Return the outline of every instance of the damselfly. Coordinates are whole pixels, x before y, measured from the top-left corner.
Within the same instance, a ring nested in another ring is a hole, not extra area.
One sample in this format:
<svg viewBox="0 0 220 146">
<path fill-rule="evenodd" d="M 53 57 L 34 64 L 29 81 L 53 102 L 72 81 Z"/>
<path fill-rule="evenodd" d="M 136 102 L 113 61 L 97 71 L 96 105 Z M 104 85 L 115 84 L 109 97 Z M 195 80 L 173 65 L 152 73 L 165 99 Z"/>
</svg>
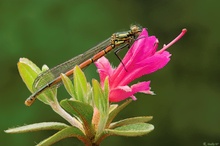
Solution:
<svg viewBox="0 0 220 146">
<path fill-rule="evenodd" d="M 128 46 L 132 44 L 132 43 L 139 35 L 142 30 L 142 28 L 135 25 L 132 25 L 128 31 L 123 32 L 119 32 L 112 34 L 112 36 L 106 40 L 102 42 L 96 46 L 90 49 L 84 53 L 77 56 L 69 60 L 42 73 L 38 75 L 33 84 L 33 90 L 35 91 L 30 97 L 26 99 L 25 104 L 28 106 L 32 105 L 32 104 L 35 100 L 39 94 L 40 94 L 47 89 L 53 87 L 57 87 L 62 84 L 62 82 L 60 74 L 63 73 L 67 76 L 71 76 L 74 72 L 74 66 L 77 65 L 82 69 L 88 66 L 106 54 L 112 50 L 116 48 L 115 53 L 117 56 L 117 52 L 123 48 Z M 120 59 L 118 56 L 117 57 Z"/>
</svg>

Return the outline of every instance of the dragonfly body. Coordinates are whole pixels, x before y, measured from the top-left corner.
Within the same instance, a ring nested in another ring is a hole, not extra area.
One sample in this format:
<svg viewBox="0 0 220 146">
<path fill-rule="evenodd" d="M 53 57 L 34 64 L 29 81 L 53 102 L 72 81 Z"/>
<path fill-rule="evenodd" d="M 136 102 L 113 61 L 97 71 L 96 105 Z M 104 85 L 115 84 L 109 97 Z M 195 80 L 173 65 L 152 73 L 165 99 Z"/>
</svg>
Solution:
<svg viewBox="0 0 220 146">
<path fill-rule="evenodd" d="M 62 84 L 62 80 L 61 79 L 60 74 L 63 73 L 68 76 L 71 76 L 74 72 L 74 66 L 77 65 L 82 69 L 88 66 L 109 52 L 117 47 L 124 47 L 130 45 L 139 35 L 142 30 L 141 28 L 135 25 L 131 26 L 131 27 L 129 31 L 114 33 L 111 37 L 85 52 L 85 53 L 79 55 L 59 65 L 46 71 L 41 73 L 35 80 L 33 84 L 33 90 L 35 91 L 31 96 L 26 99 L 25 104 L 28 106 L 32 105 L 32 104 L 35 100 L 39 94 L 40 94 L 47 89 L 53 86 L 58 86 Z"/>
</svg>

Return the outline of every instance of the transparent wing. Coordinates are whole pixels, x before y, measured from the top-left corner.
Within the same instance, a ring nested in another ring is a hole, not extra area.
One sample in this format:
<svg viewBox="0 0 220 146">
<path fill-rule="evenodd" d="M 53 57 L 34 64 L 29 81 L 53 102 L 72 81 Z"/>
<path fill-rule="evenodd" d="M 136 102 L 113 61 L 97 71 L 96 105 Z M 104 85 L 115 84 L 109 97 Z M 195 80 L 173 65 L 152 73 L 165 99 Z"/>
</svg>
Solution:
<svg viewBox="0 0 220 146">
<path fill-rule="evenodd" d="M 84 53 L 77 56 L 65 62 L 46 71 L 41 73 L 35 80 L 32 87 L 34 91 L 36 91 L 42 88 L 55 80 L 56 80 L 56 78 L 60 76 L 61 73 L 65 73 L 73 68 L 74 68 L 75 65 L 78 65 L 83 62 L 93 57 L 94 55 L 103 50 L 107 47 L 111 45 L 111 41 L 110 43 L 111 38 L 108 38 L 108 39 L 102 42 L 96 46 L 90 49 Z M 62 84 L 62 82 L 61 81 L 58 85 Z"/>
</svg>

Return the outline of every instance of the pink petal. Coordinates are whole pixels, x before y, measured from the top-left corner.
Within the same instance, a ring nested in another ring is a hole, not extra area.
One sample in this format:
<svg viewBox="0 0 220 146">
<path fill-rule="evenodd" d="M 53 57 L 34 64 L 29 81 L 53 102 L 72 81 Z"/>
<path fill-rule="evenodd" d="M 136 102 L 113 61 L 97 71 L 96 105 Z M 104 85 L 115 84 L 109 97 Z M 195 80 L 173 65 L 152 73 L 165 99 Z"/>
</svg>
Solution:
<svg viewBox="0 0 220 146">
<path fill-rule="evenodd" d="M 144 93 L 148 94 L 150 90 L 150 81 L 146 81 L 148 82 L 140 82 L 136 84 L 133 84 L 131 87 L 132 91 L 134 94 L 138 92 Z"/>
<path fill-rule="evenodd" d="M 153 35 L 152 37 L 148 37 L 148 33 L 147 33 L 146 29 L 143 29 L 142 33 L 140 34 L 139 39 L 137 39 L 128 51 L 122 61 L 125 65 L 126 67 L 130 66 L 133 62 L 136 62 L 136 60 L 140 60 L 146 57 L 150 54 L 151 54 L 157 50 L 153 47 L 155 43 L 157 39 Z M 115 78 L 117 76 L 118 76 L 121 71 L 124 70 L 124 66 L 121 64 L 120 64 L 117 69 L 114 73 Z M 152 47 L 148 47 L 151 46 L 153 46 Z M 153 48 L 153 50 L 150 49 Z"/>
<path fill-rule="evenodd" d="M 161 54 L 154 54 L 153 56 L 146 58 L 140 62 L 136 62 L 136 64 L 133 64 L 127 68 L 126 66 L 127 72 L 123 70 L 120 72 L 118 77 L 114 78 L 114 81 L 112 85 L 113 88 L 119 86 L 127 85 L 128 84 L 132 81 L 144 75 L 152 73 L 162 68 L 169 62 L 170 58 L 169 59 L 170 54 L 166 51 Z M 124 78 L 119 78 L 122 77 Z"/>
<path fill-rule="evenodd" d="M 137 93 L 138 92 L 144 93 L 147 94 L 151 93 L 150 90 L 150 81 L 146 82 L 140 82 L 131 86 L 131 88 L 127 86 L 118 86 L 118 87 L 111 90 L 110 93 L 109 100 L 112 102 L 118 102 L 130 97 L 134 100 L 136 100 L 136 98 L 133 94 Z"/>
<path fill-rule="evenodd" d="M 133 101 L 134 99 L 134 101 L 138 99 L 133 95 L 131 97 Z"/>
<path fill-rule="evenodd" d="M 111 102 L 118 102 L 123 100 L 133 95 L 132 93 L 132 89 L 128 86 L 118 86 L 118 87 L 113 89 L 110 91 L 109 100 Z"/>
<path fill-rule="evenodd" d="M 140 35 L 138 40 L 136 40 L 132 46 L 128 51 L 123 60 L 124 63 L 127 63 L 124 65 L 129 66 L 132 64 L 132 63 L 141 61 L 142 60 L 145 58 L 150 56 L 154 54 L 155 53 L 157 48 L 154 47 L 154 46 L 157 41 L 156 37 L 154 36 L 152 36 L 148 37 L 147 31 L 144 29 Z M 123 68 L 122 64 L 118 66 L 120 67 L 118 68 L 122 67 Z"/>
<path fill-rule="evenodd" d="M 112 76 L 112 75 L 114 71 L 114 67 L 113 69 L 110 63 L 107 58 L 103 56 L 104 57 L 102 57 L 95 62 L 95 64 L 97 68 L 98 73 L 99 73 L 101 85 L 102 85 L 106 77 L 109 76 L 109 77 Z"/>
<path fill-rule="evenodd" d="M 141 67 L 143 66 L 138 65 L 139 63 L 155 54 L 157 47 L 155 47 L 155 45 L 158 41 L 156 37 L 154 36 L 150 36 L 149 38 L 146 29 L 144 29 L 140 35 L 138 40 L 134 42 L 134 43 L 127 53 L 122 61 L 125 65 L 125 67 L 128 72 L 125 71 L 124 66 L 123 67 L 121 63 L 119 66 L 115 71 L 110 79 L 113 84 L 114 84 L 113 87 L 117 87 L 119 85 L 125 85 L 129 83 L 133 80 L 137 78 L 137 77 L 133 78 L 132 76 L 126 77 L 130 79 L 124 83 L 127 83 L 125 84 L 121 84 L 122 80 L 124 80 L 124 77 L 133 73 L 130 73 Z M 140 75 L 142 76 L 143 75 L 145 74 Z"/>
</svg>

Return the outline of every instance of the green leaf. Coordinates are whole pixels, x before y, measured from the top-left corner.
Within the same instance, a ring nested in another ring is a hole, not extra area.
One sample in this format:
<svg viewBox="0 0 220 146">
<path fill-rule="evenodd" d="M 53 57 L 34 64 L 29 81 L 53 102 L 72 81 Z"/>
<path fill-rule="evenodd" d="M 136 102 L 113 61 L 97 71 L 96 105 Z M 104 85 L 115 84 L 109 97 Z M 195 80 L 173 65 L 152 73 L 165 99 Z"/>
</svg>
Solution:
<svg viewBox="0 0 220 146">
<path fill-rule="evenodd" d="M 99 139 L 99 138 L 103 132 L 104 128 L 105 130 L 107 119 L 108 119 L 109 109 L 109 102 L 108 98 L 109 94 L 109 87 L 108 80 L 107 77 L 104 83 L 104 89 L 103 91 L 98 81 L 94 79 L 92 80 L 93 90 L 93 96 L 94 102 L 96 106 L 99 111 L 100 115 L 100 117 L 99 121 L 96 135 L 95 140 Z"/>
<path fill-rule="evenodd" d="M 106 126 L 108 127 L 113 120 L 121 110 L 125 108 L 132 100 L 133 99 L 129 99 L 127 100 L 122 104 L 113 110 L 112 111 L 109 115 L 109 116 Z"/>
<path fill-rule="evenodd" d="M 42 72 L 49 70 L 49 67 L 48 66 L 44 64 L 42 67 Z"/>
<path fill-rule="evenodd" d="M 70 95 L 71 97 L 75 97 L 74 93 L 74 89 L 73 84 L 69 78 L 64 74 L 61 74 L 62 81 L 67 91 Z"/>
<path fill-rule="evenodd" d="M 38 123 L 22 126 L 14 128 L 11 128 L 7 130 L 4 131 L 7 133 L 21 133 L 30 132 L 44 130 L 61 130 L 65 128 L 69 127 L 69 126 L 63 123 L 55 122 L 41 122 L 43 123 Z"/>
<path fill-rule="evenodd" d="M 57 102 L 57 88 L 50 88 L 52 89 L 48 89 L 43 92 L 39 95 L 38 96 L 37 98 L 41 101 L 45 103 L 46 104 L 50 104 L 48 105 L 55 103 L 53 102 Z"/>
<path fill-rule="evenodd" d="M 110 104 L 109 113 L 110 113 L 118 107 L 118 104 Z"/>
<path fill-rule="evenodd" d="M 63 129 L 60 131 L 56 133 L 50 137 L 44 140 L 38 144 L 36 145 L 39 146 L 48 146 L 53 144 L 65 138 L 71 137 L 75 137 L 83 141 L 83 140 L 85 141 L 86 139 L 83 133 L 78 129 L 74 127 L 68 127 L 64 129 Z"/>
<path fill-rule="evenodd" d="M 108 77 L 106 77 L 104 83 L 104 92 L 103 92 L 104 94 L 104 98 L 101 100 L 103 100 L 103 104 L 105 104 L 103 106 L 105 107 L 104 111 L 105 109 L 104 114 L 106 114 L 107 115 L 109 111 L 109 84 L 108 80 L 109 82 Z M 101 86 L 100 87 L 101 89 Z"/>
<path fill-rule="evenodd" d="M 155 127 L 151 124 L 145 123 L 139 123 L 135 124 L 131 124 L 123 126 L 113 129 L 106 129 L 105 132 L 106 134 L 111 135 L 127 136 L 141 136 L 147 134 L 153 130 L 154 128 Z"/>
<path fill-rule="evenodd" d="M 34 63 L 29 60 L 25 58 L 20 58 L 20 59 L 17 65 L 18 65 L 18 69 L 21 77 L 22 77 L 22 79 L 31 93 L 35 92 L 34 91 L 33 86 L 34 81 L 41 72 L 42 74 L 42 72 Z M 38 96 L 38 99 L 45 103 L 46 104 L 50 104 L 51 100 L 52 102 L 56 100 L 56 93 L 57 89 L 55 88 L 52 89 L 49 89 L 44 92 Z M 44 66 L 44 70 L 48 69 L 48 66 L 47 68 L 45 64 Z"/>
<path fill-rule="evenodd" d="M 87 81 L 85 75 L 79 67 L 80 66 L 75 66 L 74 71 L 74 76 L 73 74 L 74 78 L 73 76 L 74 80 L 74 85 L 76 96 L 75 98 L 79 100 L 80 101 L 85 102 L 87 101 L 86 97 L 87 99 Z"/>
<path fill-rule="evenodd" d="M 145 123 L 151 120 L 152 120 L 153 117 L 151 116 L 142 116 L 144 117 L 139 117 L 129 118 L 122 120 L 121 120 L 117 122 L 111 123 L 110 127 L 108 128 L 113 129 L 115 128 L 118 127 L 125 125 L 139 123 Z"/>
<path fill-rule="evenodd" d="M 87 91 L 88 89 L 87 94 L 87 103 L 91 105 L 95 105 L 94 104 L 92 96 L 92 88 L 90 84 L 91 83 L 87 83 Z"/>
<path fill-rule="evenodd" d="M 93 96 L 94 102 L 96 106 L 100 113 L 100 114 L 105 113 L 106 109 L 106 105 L 107 107 L 105 100 L 103 90 L 102 90 L 100 85 L 98 81 L 94 79 L 92 80 L 93 90 Z"/>
<path fill-rule="evenodd" d="M 91 128 L 92 124 L 93 111 L 93 107 L 86 103 L 81 102 L 77 101 L 74 101 L 66 99 L 60 102 L 61 106 L 68 112 L 74 116 L 77 117 L 83 122 L 84 126 Z"/>
<path fill-rule="evenodd" d="M 39 74 L 41 73 L 41 70 L 32 62 L 26 58 L 20 58 L 20 59 L 17 65 L 18 65 L 18 69 L 21 77 L 24 82 L 31 93 L 33 93 L 33 91 L 32 86 L 35 79 L 38 75 Z"/>
</svg>

